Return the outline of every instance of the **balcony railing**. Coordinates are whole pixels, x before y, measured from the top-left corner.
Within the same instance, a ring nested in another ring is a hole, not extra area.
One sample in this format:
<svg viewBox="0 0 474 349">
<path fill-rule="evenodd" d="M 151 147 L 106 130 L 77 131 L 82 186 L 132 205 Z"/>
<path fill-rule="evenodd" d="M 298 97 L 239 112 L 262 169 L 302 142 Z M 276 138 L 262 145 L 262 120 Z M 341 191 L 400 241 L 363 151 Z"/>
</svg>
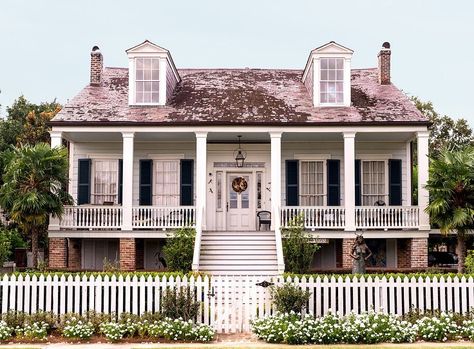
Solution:
<svg viewBox="0 0 474 349">
<path fill-rule="evenodd" d="M 195 227 L 196 215 L 196 211 L 195 207 L 166 207 L 144 206 L 133 207 L 132 214 L 132 225 L 134 229 L 156 229 L 179 228 L 188 226 L 191 227 Z"/>
<path fill-rule="evenodd" d="M 416 206 L 382 206 L 378 207 L 368 206 L 363 206 L 361 207 L 356 207 L 356 214 L 355 218 L 356 222 L 356 228 L 365 229 L 383 229 L 398 228 L 402 229 L 415 228 L 419 228 L 419 208 Z"/>
<path fill-rule="evenodd" d="M 87 229 L 120 229 L 122 225 L 122 206 L 65 206 L 64 213 L 60 222 L 60 227 L 68 229 L 80 228 Z"/>
<path fill-rule="evenodd" d="M 345 209 L 342 207 L 326 207 L 322 206 L 312 207 L 298 206 L 300 207 L 282 207 L 281 212 L 281 217 L 282 227 L 288 227 L 295 224 L 300 219 L 306 229 L 316 230 L 317 229 L 340 229 L 345 227 Z"/>
</svg>

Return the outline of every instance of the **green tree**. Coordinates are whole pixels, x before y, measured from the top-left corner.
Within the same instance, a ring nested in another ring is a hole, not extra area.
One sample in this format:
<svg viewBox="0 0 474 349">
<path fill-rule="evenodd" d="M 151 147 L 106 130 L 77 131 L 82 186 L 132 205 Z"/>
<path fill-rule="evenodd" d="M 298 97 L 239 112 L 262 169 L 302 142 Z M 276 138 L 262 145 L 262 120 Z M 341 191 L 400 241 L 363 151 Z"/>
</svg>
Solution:
<svg viewBox="0 0 474 349">
<path fill-rule="evenodd" d="M 419 111 L 427 117 L 431 123 L 429 128 L 430 132 L 430 155 L 438 156 L 443 149 L 458 150 L 474 144 L 474 136 L 473 131 L 466 120 L 462 118 L 456 120 L 446 115 L 441 115 L 436 112 L 431 101 L 426 102 L 422 101 L 417 97 L 412 97 L 412 99 Z"/>
<path fill-rule="evenodd" d="M 466 235 L 468 231 L 474 228 L 474 147 L 468 147 L 458 151 L 443 150 L 437 157 L 431 157 L 430 171 L 430 175 L 427 187 L 430 192 L 430 203 L 426 210 L 430 214 L 431 222 L 438 225 L 442 234 L 456 233 L 457 237 L 457 244 L 456 251 L 458 258 L 458 272 L 464 272 L 466 253 Z"/>
<path fill-rule="evenodd" d="M 64 189 L 68 181 L 68 170 L 67 151 L 63 148 L 55 148 L 51 149 L 49 145 L 44 143 L 39 143 L 35 145 L 27 145 L 16 148 L 11 152 L 5 166 L 4 183 L 0 188 L 0 204 L 10 215 L 11 221 L 16 222 L 25 235 L 31 236 L 31 247 L 33 255 L 33 264 L 36 269 L 38 256 L 38 241 L 40 236 L 46 229 L 50 214 L 58 218 L 63 214 L 64 204 L 72 204 L 72 198 Z"/>
</svg>

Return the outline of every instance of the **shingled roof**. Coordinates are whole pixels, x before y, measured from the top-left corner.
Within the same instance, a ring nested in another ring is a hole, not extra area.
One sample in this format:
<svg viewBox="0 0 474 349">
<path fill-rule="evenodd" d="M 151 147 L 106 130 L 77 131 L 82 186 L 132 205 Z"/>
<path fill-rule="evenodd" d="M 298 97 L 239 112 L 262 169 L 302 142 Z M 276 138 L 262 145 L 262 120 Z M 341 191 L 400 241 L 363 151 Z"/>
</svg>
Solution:
<svg viewBox="0 0 474 349">
<path fill-rule="evenodd" d="M 99 86 L 86 86 L 78 95 L 68 102 L 52 121 L 53 125 L 77 125 L 88 124 L 115 125 L 120 124 L 175 125 L 202 124 L 215 125 L 238 124 L 265 125 L 269 124 L 306 125 L 326 124 L 425 124 L 429 121 L 420 113 L 406 95 L 392 84 L 380 85 L 377 78 L 378 73 L 376 68 L 351 70 L 351 107 L 313 107 L 311 97 L 301 80 L 302 70 L 254 69 L 184 69 L 178 70 L 182 80 L 165 106 L 128 106 L 128 68 L 105 68 L 103 72 L 103 83 Z"/>
</svg>

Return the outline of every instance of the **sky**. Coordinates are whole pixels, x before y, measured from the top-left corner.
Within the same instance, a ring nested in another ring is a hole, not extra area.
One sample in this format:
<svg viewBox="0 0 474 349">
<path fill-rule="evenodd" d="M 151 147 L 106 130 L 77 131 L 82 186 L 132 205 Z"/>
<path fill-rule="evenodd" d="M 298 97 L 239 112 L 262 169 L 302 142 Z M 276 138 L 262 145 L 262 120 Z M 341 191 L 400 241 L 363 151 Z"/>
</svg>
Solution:
<svg viewBox="0 0 474 349">
<path fill-rule="evenodd" d="M 90 50 L 97 44 L 103 53 L 105 66 L 127 67 L 125 50 L 147 39 L 170 50 L 177 68 L 290 68 L 303 69 L 310 50 L 332 40 L 354 50 L 352 68 L 376 67 L 377 55 L 384 41 L 390 41 L 392 49 L 392 81 L 408 94 L 432 101 L 437 111 L 455 118 L 464 117 L 474 128 L 474 44 L 474 1 L 400 0 L 323 0 L 243 0 L 235 1 L 213 0 L 189 1 L 171 0 L 163 1 L 83 0 L 79 1 L 49 0 L 0 0 L 0 115 L 5 115 L 7 107 L 21 95 L 36 103 L 57 99 L 61 104 L 74 97 L 89 81 Z"/>
</svg>

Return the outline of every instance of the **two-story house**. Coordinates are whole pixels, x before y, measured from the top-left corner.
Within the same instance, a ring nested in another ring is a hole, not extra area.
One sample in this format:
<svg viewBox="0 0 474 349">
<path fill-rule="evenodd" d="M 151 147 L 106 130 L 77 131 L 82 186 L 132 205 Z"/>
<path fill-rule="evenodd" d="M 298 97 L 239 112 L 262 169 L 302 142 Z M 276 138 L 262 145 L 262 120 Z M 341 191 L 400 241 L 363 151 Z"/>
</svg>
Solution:
<svg viewBox="0 0 474 349">
<path fill-rule="evenodd" d="M 49 229 L 49 262 L 51 268 L 102 269 L 104 260 L 116 261 L 123 270 L 163 268 L 166 264 L 160 251 L 171 230 L 189 225 L 197 229 L 193 269 L 218 274 L 274 274 L 284 271 L 281 230 L 300 216 L 306 229 L 318 238 L 321 248 L 314 257 L 313 269 L 350 268 L 349 252 L 356 234 L 363 234 L 374 254 L 370 265 L 391 268 L 421 268 L 427 266 L 427 243 L 430 230 L 429 219 L 424 210 L 428 203 L 428 193 L 425 187 L 428 176 L 428 122 L 405 94 L 391 83 L 391 48 L 386 42 L 378 54 L 378 68 L 352 69 L 353 50 L 332 41 L 310 52 L 303 70 L 271 69 L 177 69 L 169 51 L 148 41 L 126 50 L 129 64 L 126 68 L 103 67 L 103 56 L 97 46 L 91 52 L 90 83 L 71 100 L 52 121 L 51 146 L 68 145 L 70 160 L 70 191 L 76 203 L 67 208 L 61 220 L 52 220 Z M 412 169 L 415 150 L 417 162 L 418 204 L 412 203 Z"/>
</svg>

